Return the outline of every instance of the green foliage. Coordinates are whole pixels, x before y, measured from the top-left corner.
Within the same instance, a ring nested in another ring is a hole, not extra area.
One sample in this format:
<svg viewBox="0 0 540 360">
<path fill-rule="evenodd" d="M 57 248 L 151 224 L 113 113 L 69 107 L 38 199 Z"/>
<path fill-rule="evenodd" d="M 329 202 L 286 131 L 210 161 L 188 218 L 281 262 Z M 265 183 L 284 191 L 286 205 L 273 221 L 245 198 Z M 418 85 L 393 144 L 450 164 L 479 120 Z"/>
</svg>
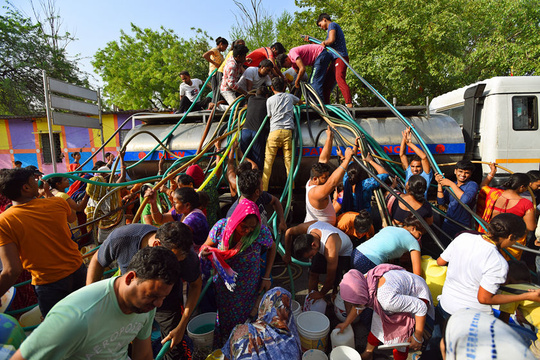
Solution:
<svg viewBox="0 0 540 360">
<path fill-rule="evenodd" d="M 486 78 L 509 75 L 513 67 L 513 75 L 531 75 L 538 74 L 540 49 L 540 0 L 391 0 L 387 1 L 365 0 L 296 0 L 297 6 L 308 9 L 298 14 L 294 22 L 301 23 L 309 18 L 304 32 L 323 40 L 326 35 L 316 27 L 315 21 L 319 13 L 326 12 L 344 29 L 351 66 L 384 96 L 390 98 L 396 96 L 399 104 L 424 104 L 426 96 L 432 97 Z M 378 105 L 378 102 L 349 70 L 348 81 L 353 93 L 361 95 L 355 100 L 361 105 Z"/>
<path fill-rule="evenodd" d="M 0 59 L 0 114 L 11 115 L 27 115 L 44 111 L 44 96 L 42 71 L 45 70 L 48 76 L 75 84 L 86 85 L 87 81 L 83 79 L 75 62 L 68 60 L 64 49 L 51 46 L 49 40 L 50 36 L 44 33 L 39 24 L 34 25 L 30 19 L 23 17 L 19 11 L 11 7 L 7 7 L 6 15 L 0 16 L 0 51 L 2 55 Z"/>
<path fill-rule="evenodd" d="M 189 71 L 191 76 L 205 81 L 208 75 L 208 64 L 201 55 L 208 50 L 209 46 L 204 37 L 208 37 L 202 30 L 196 30 L 196 37 L 188 40 L 180 38 L 172 30 L 161 27 L 160 32 L 149 29 L 142 29 L 131 23 L 131 31 L 135 34 L 131 36 L 122 31 L 119 41 L 109 42 L 105 48 L 98 51 L 95 55 L 92 64 L 105 83 L 104 94 L 111 104 L 123 109 L 135 109 L 154 108 L 159 109 L 174 108 L 179 105 L 179 96 L 178 91 L 180 83 L 179 72 L 183 70 Z"/>
<path fill-rule="evenodd" d="M 303 13 L 296 13 L 292 15 L 285 10 L 276 22 L 276 40 L 282 43 L 287 51 L 294 47 L 306 44 L 301 38 L 300 35 L 304 34 L 307 27 L 308 17 Z"/>
</svg>

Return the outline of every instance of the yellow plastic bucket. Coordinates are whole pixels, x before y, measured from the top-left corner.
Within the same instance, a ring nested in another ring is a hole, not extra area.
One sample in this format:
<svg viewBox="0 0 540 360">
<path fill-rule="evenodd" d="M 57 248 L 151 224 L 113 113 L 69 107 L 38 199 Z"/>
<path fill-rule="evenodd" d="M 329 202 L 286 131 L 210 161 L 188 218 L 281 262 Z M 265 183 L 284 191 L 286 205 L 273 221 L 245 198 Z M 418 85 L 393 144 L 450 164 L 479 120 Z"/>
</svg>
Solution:
<svg viewBox="0 0 540 360">
<path fill-rule="evenodd" d="M 427 267 L 426 276 L 426 282 L 430 290 L 433 299 L 434 305 L 437 305 L 438 303 L 437 297 L 442 293 L 442 289 L 446 278 L 447 266 L 442 266 L 435 265 Z"/>
</svg>

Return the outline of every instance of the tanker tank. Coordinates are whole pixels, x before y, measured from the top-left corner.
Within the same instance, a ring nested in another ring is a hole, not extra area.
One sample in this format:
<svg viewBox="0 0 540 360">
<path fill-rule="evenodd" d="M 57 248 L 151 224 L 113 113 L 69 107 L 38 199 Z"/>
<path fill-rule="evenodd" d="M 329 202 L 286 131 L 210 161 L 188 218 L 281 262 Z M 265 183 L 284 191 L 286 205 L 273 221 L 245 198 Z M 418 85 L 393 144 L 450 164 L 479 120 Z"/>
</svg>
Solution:
<svg viewBox="0 0 540 360">
<path fill-rule="evenodd" d="M 453 162 L 462 159 L 465 148 L 464 138 L 460 127 L 453 118 L 443 114 L 425 115 L 425 107 L 415 106 L 397 107 L 398 111 L 410 121 L 424 140 L 438 163 Z M 399 151 L 401 140 L 401 133 L 405 128 L 402 122 L 385 108 L 354 108 L 350 113 L 358 124 L 377 141 L 392 160 L 399 161 Z M 126 140 L 133 136 L 133 140 L 126 147 L 125 162 L 130 165 L 141 159 L 158 144 L 151 136 L 140 132 L 148 131 L 161 140 L 169 133 L 182 116 L 177 114 L 136 115 L 136 120 L 140 120 L 144 123 L 135 127 L 125 136 Z M 326 122 L 312 110 L 302 110 L 300 124 L 303 143 L 301 167 L 296 178 L 295 186 L 303 187 L 309 178 L 309 170 L 312 164 L 316 162 L 326 138 Z M 166 142 L 168 149 L 178 156 L 182 157 L 196 154 L 210 111 L 200 111 L 188 114 L 183 122 Z M 158 170 L 158 161 L 164 151 L 159 151 L 129 171 L 129 176 L 134 179 L 155 175 Z M 282 187 L 286 180 L 286 171 L 279 152 L 272 172 L 271 187 Z M 214 133 L 221 115 L 216 114 L 206 140 Z M 349 141 L 354 142 L 354 135 L 349 130 L 338 128 Z M 175 160 L 169 157 L 166 163 L 168 168 Z M 331 154 L 336 155 L 336 142 Z M 226 145 L 225 140 L 222 145 Z"/>
</svg>

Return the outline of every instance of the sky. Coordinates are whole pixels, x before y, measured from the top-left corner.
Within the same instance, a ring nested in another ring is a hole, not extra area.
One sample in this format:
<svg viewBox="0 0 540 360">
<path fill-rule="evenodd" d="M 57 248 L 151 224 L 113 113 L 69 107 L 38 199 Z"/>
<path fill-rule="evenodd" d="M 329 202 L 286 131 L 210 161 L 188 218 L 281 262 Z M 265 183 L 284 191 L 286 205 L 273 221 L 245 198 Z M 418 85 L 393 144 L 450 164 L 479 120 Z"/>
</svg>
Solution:
<svg viewBox="0 0 540 360">
<path fill-rule="evenodd" d="M 200 28 L 208 33 L 214 39 L 220 36 L 229 39 L 229 31 L 236 22 L 235 14 L 240 14 L 233 0 L 137 0 L 56 0 L 56 7 L 62 20 L 62 33 L 69 32 L 77 39 L 67 46 L 68 55 L 73 56 L 79 55 L 82 59 L 79 64 L 82 70 L 90 74 L 90 83 L 95 86 L 103 86 L 101 80 L 94 72 L 90 62 L 97 51 L 104 48 L 109 41 L 119 40 L 121 30 L 131 35 L 130 22 L 142 28 L 149 28 L 157 30 L 162 26 L 173 31 L 180 37 L 188 39 L 196 35 L 190 28 Z M 262 7 L 270 16 L 278 18 L 285 10 L 291 13 L 298 10 L 293 0 L 262 0 Z M 11 0 L 12 4 L 19 9 L 28 17 L 33 18 L 30 0 Z M 247 7 L 251 5 L 251 0 L 239 0 Z M 34 8 L 40 9 L 39 0 L 34 0 Z M 0 7 L 0 14 L 4 14 L 6 10 Z"/>
</svg>

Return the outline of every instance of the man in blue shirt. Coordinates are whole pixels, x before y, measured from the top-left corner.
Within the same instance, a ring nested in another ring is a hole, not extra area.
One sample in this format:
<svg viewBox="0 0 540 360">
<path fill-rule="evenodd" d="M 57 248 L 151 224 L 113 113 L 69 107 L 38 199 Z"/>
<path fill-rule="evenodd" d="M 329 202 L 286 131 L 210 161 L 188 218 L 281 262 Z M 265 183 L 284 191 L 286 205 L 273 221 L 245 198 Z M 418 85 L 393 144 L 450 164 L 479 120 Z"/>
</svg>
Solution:
<svg viewBox="0 0 540 360">
<path fill-rule="evenodd" d="M 470 180 L 474 170 L 474 166 L 469 160 L 461 160 L 456 165 L 454 172 L 457 179 L 455 183 L 450 180 L 445 178 L 440 174 L 436 174 L 435 178 L 438 183 L 437 200 L 438 204 L 445 205 L 449 205 L 445 216 L 467 227 L 471 226 L 472 216 L 454 197 L 450 195 L 449 190 L 443 190 L 443 186 L 449 187 L 462 202 L 466 204 L 469 208 L 473 207 L 476 201 L 476 197 L 478 190 L 478 184 Z M 450 220 L 445 218 L 441 229 L 447 234 L 453 238 L 459 233 L 465 230 L 462 226 L 457 225 Z"/>
<path fill-rule="evenodd" d="M 325 13 L 321 13 L 317 20 L 317 26 L 327 31 L 327 37 L 321 44 L 323 47 L 330 46 L 348 63 L 349 59 L 344 34 L 340 26 L 336 23 L 332 21 L 330 16 Z M 335 61 L 335 79 L 342 93 L 347 107 L 352 107 L 352 99 L 349 87 L 346 81 L 346 76 L 347 66 L 341 58 L 337 58 Z M 327 76 L 329 75 L 332 70 L 329 70 Z"/>
<path fill-rule="evenodd" d="M 412 175 L 420 175 L 426 180 L 427 184 L 426 190 L 424 196 L 427 200 L 427 195 L 433 176 L 429 161 L 425 153 L 416 145 L 412 143 L 411 129 L 408 128 L 402 132 L 402 140 L 399 153 L 401 164 L 406 173 L 405 183 L 407 183 L 409 179 Z M 406 153 L 407 146 L 416 154 L 409 163 Z"/>
</svg>

